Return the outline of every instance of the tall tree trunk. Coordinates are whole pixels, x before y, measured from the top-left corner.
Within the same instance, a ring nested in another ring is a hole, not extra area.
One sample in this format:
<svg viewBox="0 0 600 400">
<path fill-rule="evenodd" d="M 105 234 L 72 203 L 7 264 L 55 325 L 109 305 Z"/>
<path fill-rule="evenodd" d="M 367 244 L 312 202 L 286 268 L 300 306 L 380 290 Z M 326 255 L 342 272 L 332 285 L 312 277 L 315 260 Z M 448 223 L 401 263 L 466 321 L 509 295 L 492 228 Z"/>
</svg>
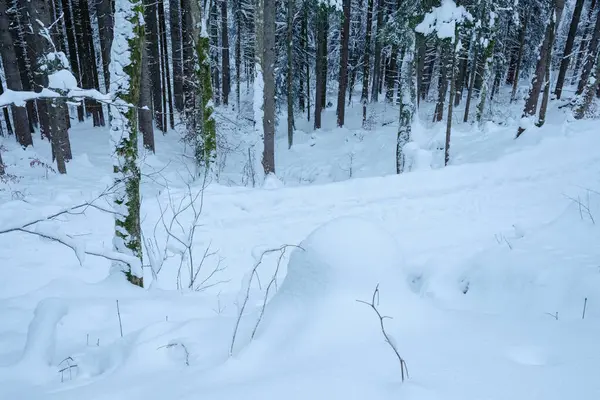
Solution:
<svg viewBox="0 0 600 400">
<path fill-rule="evenodd" d="M 376 27 L 375 40 L 374 59 L 373 80 L 373 84 L 371 94 L 371 102 L 377 102 L 380 89 L 381 77 L 381 71 L 382 43 L 381 32 L 383 27 L 384 5 L 384 0 L 378 0 L 377 5 Z"/>
<path fill-rule="evenodd" d="M 158 0 L 158 18 L 160 42 L 160 52 L 162 95 L 162 107 L 164 112 L 162 125 L 168 130 L 169 122 L 172 130 L 175 126 L 173 104 L 173 98 L 171 86 L 171 78 L 170 65 L 168 55 L 167 31 L 164 4 L 164 0 Z"/>
<path fill-rule="evenodd" d="M 222 58 L 222 97 L 223 103 L 226 107 L 229 103 L 230 83 L 230 70 L 229 37 L 228 23 L 227 0 L 221 0 L 221 36 Z"/>
<path fill-rule="evenodd" d="M 325 20 L 327 17 L 326 5 L 319 5 L 317 12 L 317 49 L 315 75 L 316 79 L 315 98 L 314 123 L 314 129 L 321 129 L 321 118 L 322 111 L 325 107 L 323 94 L 326 90 L 325 87 L 326 83 L 324 78 L 326 74 L 323 72 L 326 68 L 326 41 L 325 39 L 327 34 Z"/>
<path fill-rule="evenodd" d="M 600 51 L 598 54 L 596 61 L 596 66 L 591 79 L 589 79 L 583 93 L 579 98 L 576 104 L 574 111 L 574 119 L 581 119 L 585 117 L 593 101 L 594 95 L 599 90 L 600 86 Z"/>
<path fill-rule="evenodd" d="M 365 45 L 365 50 L 363 60 L 363 72 L 361 100 L 363 107 L 363 126 L 365 126 L 367 118 L 367 107 L 369 87 L 370 59 L 370 55 L 372 23 L 373 5 L 374 0 L 368 0 L 367 7 L 367 20 L 366 24 Z"/>
<path fill-rule="evenodd" d="M 399 126 L 397 135 L 396 154 L 396 172 L 399 174 L 406 171 L 406 161 L 403 147 L 411 141 L 412 127 L 414 117 L 416 112 L 417 94 L 416 90 L 418 86 L 415 68 L 417 64 L 415 57 L 416 50 L 413 36 L 413 45 L 407 49 L 405 57 L 401 57 L 401 75 L 398 86 L 398 97 L 400 114 L 399 119 Z"/>
<path fill-rule="evenodd" d="M 456 59 L 455 55 L 456 53 L 454 44 L 451 44 L 451 52 L 449 48 L 448 54 L 450 52 L 449 69 L 450 93 L 448 105 L 448 110 L 446 131 L 445 146 L 445 166 L 447 166 L 450 160 L 450 151 L 451 135 L 453 112 L 453 99 L 455 95 L 456 82 L 455 77 L 456 63 Z"/>
<path fill-rule="evenodd" d="M 110 76 L 109 71 L 111 47 L 113 36 L 113 16 L 114 0 L 96 0 L 96 6 L 100 41 L 105 87 L 106 92 L 109 92 L 110 82 Z"/>
<path fill-rule="evenodd" d="M 151 76 L 160 76 L 158 75 L 151 75 L 150 63 L 155 60 L 150 60 L 150 51 L 149 47 L 154 46 L 152 42 L 153 38 L 150 37 L 149 32 L 146 32 L 145 39 L 141 49 L 142 53 L 141 58 L 141 73 L 138 109 L 138 116 L 139 130 L 142 134 L 143 138 L 143 144 L 146 149 L 155 152 L 155 144 L 153 126 L 152 96 L 153 88 L 157 85 L 152 85 Z M 146 8 L 146 12 L 156 12 L 155 5 L 153 11 L 149 11 L 150 7 Z M 147 23 L 146 28 L 151 28 Z M 159 120 L 162 122 L 162 118 Z"/>
<path fill-rule="evenodd" d="M 173 71 L 173 93 L 175 108 L 178 112 L 182 113 L 184 109 L 183 66 L 182 32 L 183 23 L 181 12 L 181 2 L 178 0 L 174 0 L 169 3 L 171 43 Z"/>
<path fill-rule="evenodd" d="M 556 28 L 560 25 L 560 21 L 564 7 L 564 0 L 555 0 L 555 16 L 551 22 L 552 25 L 548 51 L 546 55 L 547 59 L 545 67 L 545 74 L 544 91 L 538 119 L 536 124 L 539 128 L 544 125 L 545 121 L 550 92 L 551 69 L 552 55 L 556 33 Z"/>
<path fill-rule="evenodd" d="M 220 66 L 219 37 L 219 26 L 218 19 L 219 13 L 216 2 L 212 4 L 210 13 L 209 24 L 211 51 L 210 50 L 212 71 L 211 73 L 213 80 L 213 100 L 217 106 L 221 104 Z"/>
<path fill-rule="evenodd" d="M 516 96 L 520 75 L 521 66 L 524 49 L 525 42 L 526 38 L 526 32 L 528 24 L 529 16 L 529 12 L 527 12 L 521 22 L 521 27 L 519 37 L 519 46 L 516 59 L 515 66 L 515 70 L 512 85 L 511 98 L 511 102 L 514 102 L 516 100 Z"/>
<path fill-rule="evenodd" d="M 592 30 L 593 15 L 597 1 L 598 0 L 592 0 L 589 6 L 587 11 L 586 22 L 583 30 L 583 34 L 579 44 L 579 48 L 577 52 L 577 56 L 575 65 L 573 69 L 573 75 L 571 81 L 571 85 L 575 85 L 579 76 L 579 71 L 581 67 L 582 62 L 586 53 L 586 47 L 589 41 L 590 34 L 591 28 Z"/>
<path fill-rule="evenodd" d="M 114 204 L 119 213 L 115 215 L 115 237 L 113 243 L 116 251 L 127 255 L 140 261 L 128 264 L 118 263 L 115 266 L 121 269 L 130 283 L 143 287 L 141 226 L 140 228 L 140 171 L 138 165 L 138 152 L 137 147 L 138 129 L 137 112 L 128 104 L 138 104 L 141 75 L 141 58 L 144 36 L 144 29 L 139 18 L 144 13 L 141 3 L 134 0 L 115 0 L 115 41 L 121 46 L 112 46 L 111 55 L 112 71 L 110 91 L 115 97 L 115 101 L 111 104 L 111 145 L 113 149 L 113 164 L 115 187 Z M 129 48 L 129 52 L 122 52 L 122 46 Z"/>
<path fill-rule="evenodd" d="M 310 121 L 310 112 L 311 108 L 310 97 L 310 67 L 311 69 L 310 56 L 308 50 L 308 2 L 309 1 L 305 0 L 304 5 L 302 27 L 302 43 L 304 55 L 304 62 L 306 73 L 306 90 L 307 112 L 307 121 Z"/>
<path fill-rule="evenodd" d="M 570 61 L 572 56 L 573 46 L 583 7 L 584 0 L 577 0 L 572 17 L 568 34 L 563 53 L 556 85 L 555 90 L 555 94 L 557 99 L 561 98 L 563 87 Z"/>
<path fill-rule="evenodd" d="M 236 80 L 236 104 L 238 115 L 241 111 L 241 93 L 240 89 L 241 81 L 241 64 L 242 66 L 241 53 L 242 29 L 242 19 L 241 0 L 235 0 L 235 8 L 234 12 L 236 32 L 235 51 L 235 58 Z"/>
<path fill-rule="evenodd" d="M 158 26 L 157 7 L 157 0 L 143 0 L 145 14 L 145 40 L 144 53 L 142 57 L 142 92 L 146 91 L 150 91 L 150 98 L 148 98 L 146 93 L 140 93 L 140 105 L 142 105 L 150 107 L 150 115 L 153 116 L 157 127 L 160 131 L 165 132 L 167 127 L 164 124 L 164 113 L 167 111 L 163 109 L 162 82 L 161 76 L 160 39 Z M 143 112 L 139 118 L 141 123 L 147 124 L 147 113 Z M 148 129 L 140 126 L 140 129 L 144 135 L 144 142 L 147 138 L 145 132 Z M 154 151 L 152 141 L 148 140 L 148 148 Z M 145 79 L 147 74 L 151 79 Z"/>
<path fill-rule="evenodd" d="M 23 90 L 30 91 L 35 87 L 35 83 L 33 79 L 31 61 L 35 56 L 32 49 L 27 44 L 25 37 L 26 35 L 22 21 L 22 11 L 20 6 L 18 0 L 5 0 L 12 5 L 7 11 L 11 20 L 10 30 L 15 48 L 15 52 Z M 26 100 L 26 107 L 30 132 L 33 133 L 38 123 L 35 100 Z"/>
<path fill-rule="evenodd" d="M 274 69 L 276 56 L 275 49 L 276 17 L 276 0 L 262 0 L 264 5 L 262 31 L 263 48 L 262 67 L 264 79 L 263 104 L 264 108 L 263 122 L 264 140 L 264 147 L 262 160 L 265 176 L 271 174 L 275 174 L 275 156 L 274 151 L 275 129 L 275 73 Z"/>
<path fill-rule="evenodd" d="M 438 85 L 438 98 L 435 109 L 433 120 L 435 122 L 439 122 L 443 120 L 444 108 L 448 90 L 448 76 L 453 72 L 448 70 L 448 66 L 451 61 L 448 57 L 449 52 L 450 53 L 449 49 L 442 52 L 442 57 L 440 60 L 440 73 Z M 448 102 L 452 103 L 453 96 Z"/>
<path fill-rule="evenodd" d="M 474 51 L 470 74 L 469 75 L 469 80 L 467 96 L 465 106 L 465 110 L 464 115 L 463 122 L 468 122 L 469 118 L 470 108 L 474 90 L 475 82 L 477 67 L 477 61 L 479 54 L 480 41 L 481 37 L 478 32 L 474 45 Z"/>
<path fill-rule="evenodd" d="M 548 55 L 551 51 L 554 28 L 554 16 L 556 4 L 556 0 L 553 0 L 549 10 L 548 23 L 544 36 L 543 42 L 540 48 L 540 52 L 538 58 L 534 75 L 532 79 L 531 85 L 522 115 L 524 120 L 525 119 L 533 117 L 536 113 L 542 86 L 545 82 L 546 72 L 546 63 L 550 62 Z M 527 128 L 522 124 L 518 129 L 516 137 L 518 138 Z"/>
<path fill-rule="evenodd" d="M 293 31 L 294 0 L 287 0 L 287 38 L 286 42 L 287 56 L 287 74 L 286 78 L 287 90 L 287 116 L 288 138 L 288 148 L 291 148 L 293 144 L 294 124 L 294 118 L 293 107 L 294 103 L 293 90 L 293 53 L 292 49 Z"/>
<path fill-rule="evenodd" d="M 7 6 L 6 1 L 0 1 L 0 54 L 2 58 L 6 83 L 8 89 L 16 91 L 22 91 L 23 89 L 12 36 L 10 30 L 10 22 L 7 13 Z M 33 145 L 32 137 L 26 108 L 12 105 L 11 109 L 14 125 L 14 130 L 16 138 L 19 144 L 24 147 Z"/>
<path fill-rule="evenodd" d="M 598 50 L 598 46 L 600 42 L 600 7 L 598 7 L 598 14 L 596 20 L 592 37 L 589 43 L 587 51 L 584 57 L 583 65 L 579 82 L 576 94 L 581 95 L 586 87 L 588 80 L 592 71 Z"/>
<path fill-rule="evenodd" d="M 349 41 L 350 31 L 351 0 L 343 0 L 343 10 L 341 32 L 340 57 L 339 83 L 337 105 L 337 126 L 342 127 L 345 122 L 345 96 L 347 88 L 348 78 Z"/>
</svg>

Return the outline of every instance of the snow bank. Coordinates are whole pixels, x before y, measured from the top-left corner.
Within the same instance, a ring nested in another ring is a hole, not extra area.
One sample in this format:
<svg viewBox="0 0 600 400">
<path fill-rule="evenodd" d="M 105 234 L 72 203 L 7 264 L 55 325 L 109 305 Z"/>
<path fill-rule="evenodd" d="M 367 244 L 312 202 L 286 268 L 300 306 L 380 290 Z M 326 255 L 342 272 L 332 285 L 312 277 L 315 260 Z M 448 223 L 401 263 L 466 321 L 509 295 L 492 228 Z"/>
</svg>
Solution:
<svg viewBox="0 0 600 400">
<path fill-rule="evenodd" d="M 536 231 L 526 232 L 516 224 L 512 230 L 497 233 L 495 245 L 482 251 L 464 263 L 452 266 L 443 271 L 438 270 L 429 280 L 425 291 L 435 297 L 442 297 L 453 305 L 462 304 L 468 307 L 503 313 L 521 313 L 538 315 L 559 313 L 560 318 L 580 319 L 585 297 L 592 304 L 600 301 L 597 295 L 600 291 L 600 269 L 597 264 L 600 259 L 600 249 L 597 245 L 600 240 L 600 228 L 593 221 L 594 215 L 600 215 L 600 197 L 582 195 L 571 204 L 561 216 Z M 587 310 L 588 317 L 600 316 L 600 308 L 596 305 Z"/>
</svg>

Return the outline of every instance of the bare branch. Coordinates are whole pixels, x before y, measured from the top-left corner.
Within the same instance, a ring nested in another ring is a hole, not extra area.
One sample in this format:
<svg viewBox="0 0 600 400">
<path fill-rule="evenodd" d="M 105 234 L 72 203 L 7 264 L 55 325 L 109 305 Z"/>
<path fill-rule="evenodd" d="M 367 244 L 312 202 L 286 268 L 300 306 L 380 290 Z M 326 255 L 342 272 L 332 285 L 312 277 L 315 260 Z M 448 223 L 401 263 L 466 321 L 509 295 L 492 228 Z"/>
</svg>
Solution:
<svg viewBox="0 0 600 400">
<path fill-rule="evenodd" d="M 374 290 L 372 298 L 371 303 L 361 300 L 355 300 L 358 302 L 366 305 L 370 307 L 376 314 L 379 319 L 380 323 L 381 330 L 386 342 L 391 348 L 400 362 L 401 371 L 401 375 L 402 381 L 409 378 L 408 368 L 404 359 L 400 355 L 395 343 L 394 342 L 385 330 L 384 321 L 387 318 L 392 319 L 388 316 L 382 316 L 378 309 L 379 295 L 379 283 Z M 377 304 L 375 303 L 377 298 Z"/>
</svg>

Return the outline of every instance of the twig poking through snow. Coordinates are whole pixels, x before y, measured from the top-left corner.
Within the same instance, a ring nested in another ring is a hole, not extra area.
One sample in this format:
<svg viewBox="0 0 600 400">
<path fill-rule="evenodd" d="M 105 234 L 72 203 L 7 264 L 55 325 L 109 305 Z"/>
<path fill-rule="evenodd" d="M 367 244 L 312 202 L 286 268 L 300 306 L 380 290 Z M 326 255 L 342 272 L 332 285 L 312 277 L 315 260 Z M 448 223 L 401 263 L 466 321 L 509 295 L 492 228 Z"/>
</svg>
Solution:
<svg viewBox="0 0 600 400">
<path fill-rule="evenodd" d="M 263 314 L 268 294 L 271 286 L 275 281 L 283 255 L 288 247 L 295 247 L 304 250 L 303 248 L 297 245 L 292 245 L 286 244 L 278 248 L 266 250 L 262 253 L 252 270 L 246 289 L 245 296 L 242 302 L 237 318 L 233 334 L 229 352 L 229 356 L 232 356 L 235 343 L 240 322 L 249 299 L 252 282 L 255 276 L 260 283 L 260 280 L 258 274 L 258 267 L 262 264 L 264 256 L 271 253 L 280 252 L 281 254 L 277 266 L 277 268 L 270 281 L 266 289 L 266 293 L 260 315 L 255 327 L 250 338 L 254 338 L 255 333 Z"/>
<path fill-rule="evenodd" d="M 587 304 L 587 296 L 584 300 L 584 304 L 583 308 L 582 319 L 585 319 L 586 308 Z"/>
<path fill-rule="evenodd" d="M 179 346 L 184 350 L 185 356 L 185 362 L 186 366 L 189 366 L 189 352 L 186 346 L 182 343 L 177 342 L 173 342 L 163 346 L 158 347 L 157 350 L 161 349 L 162 348 L 170 348 L 174 347 Z"/>
<path fill-rule="evenodd" d="M 373 293 L 372 299 L 370 303 L 360 300 L 356 300 L 357 302 L 365 304 L 369 306 L 375 312 L 378 317 L 380 321 L 381 330 L 385 340 L 394 352 L 400 363 L 401 371 L 401 375 L 402 381 L 409 378 L 408 369 L 404 359 L 400 355 L 395 343 L 385 330 L 384 319 L 388 318 L 391 319 L 391 317 L 387 316 L 382 316 L 378 310 L 379 294 L 379 283 L 375 289 Z"/>
<path fill-rule="evenodd" d="M 118 300 L 116 300 L 117 312 L 119 322 L 120 332 L 121 338 L 123 338 L 123 334 L 122 323 L 119 306 L 119 304 Z"/>
</svg>

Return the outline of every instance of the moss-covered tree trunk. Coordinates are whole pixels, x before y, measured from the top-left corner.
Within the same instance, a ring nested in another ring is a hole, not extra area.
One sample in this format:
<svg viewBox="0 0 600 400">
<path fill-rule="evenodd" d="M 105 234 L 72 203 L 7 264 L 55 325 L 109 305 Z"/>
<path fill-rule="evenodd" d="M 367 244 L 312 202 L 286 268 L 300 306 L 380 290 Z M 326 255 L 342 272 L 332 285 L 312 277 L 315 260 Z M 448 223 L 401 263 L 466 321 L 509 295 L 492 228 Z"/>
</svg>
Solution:
<svg viewBox="0 0 600 400">
<path fill-rule="evenodd" d="M 135 285 L 143 286 L 141 229 L 140 224 L 140 172 L 138 164 L 138 128 L 137 113 L 134 107 L 139 101 L 141 77 L 141 61 L 144 30 L 139 17 L 144 14 L 141 1 L 129 0 L 115 0 L 114 25 L 115 29 L 111 52 L 110 77 L 110 91 L 115 98 L 110 108 L 111 116 L 111 146 L 113 150 L 113 167 L 115 186 L 114 204 L 116 213 L 115 222 L 115 236 L 113 242 L 115 250 L 128 256 L 132 260 L 128 264 L 120 263 L 115 266 L 121 269 L 126 276 L 128 281 Z"/>
<path fill-rule="evenodd" d="M 195 157 L 197 165 L 197 175 L 204 173 L 208 174 L 215 173 L 214 166 L 216 159 L 216 125 L 213 116 L 213 92 L 211 72 L 210 47 L 210 39 L 207 31 L 209 24 L 208 18 L 209 14 L 207 1 L 199 0 L 191 0 L 190 6 L 193 30 L 192 34 L 195 42 L 196 73 L 195 77 L 197 81 L 195 99 L 196 103 L 195 107 L 201 118 L 195 118 Z"/>
</svg>

